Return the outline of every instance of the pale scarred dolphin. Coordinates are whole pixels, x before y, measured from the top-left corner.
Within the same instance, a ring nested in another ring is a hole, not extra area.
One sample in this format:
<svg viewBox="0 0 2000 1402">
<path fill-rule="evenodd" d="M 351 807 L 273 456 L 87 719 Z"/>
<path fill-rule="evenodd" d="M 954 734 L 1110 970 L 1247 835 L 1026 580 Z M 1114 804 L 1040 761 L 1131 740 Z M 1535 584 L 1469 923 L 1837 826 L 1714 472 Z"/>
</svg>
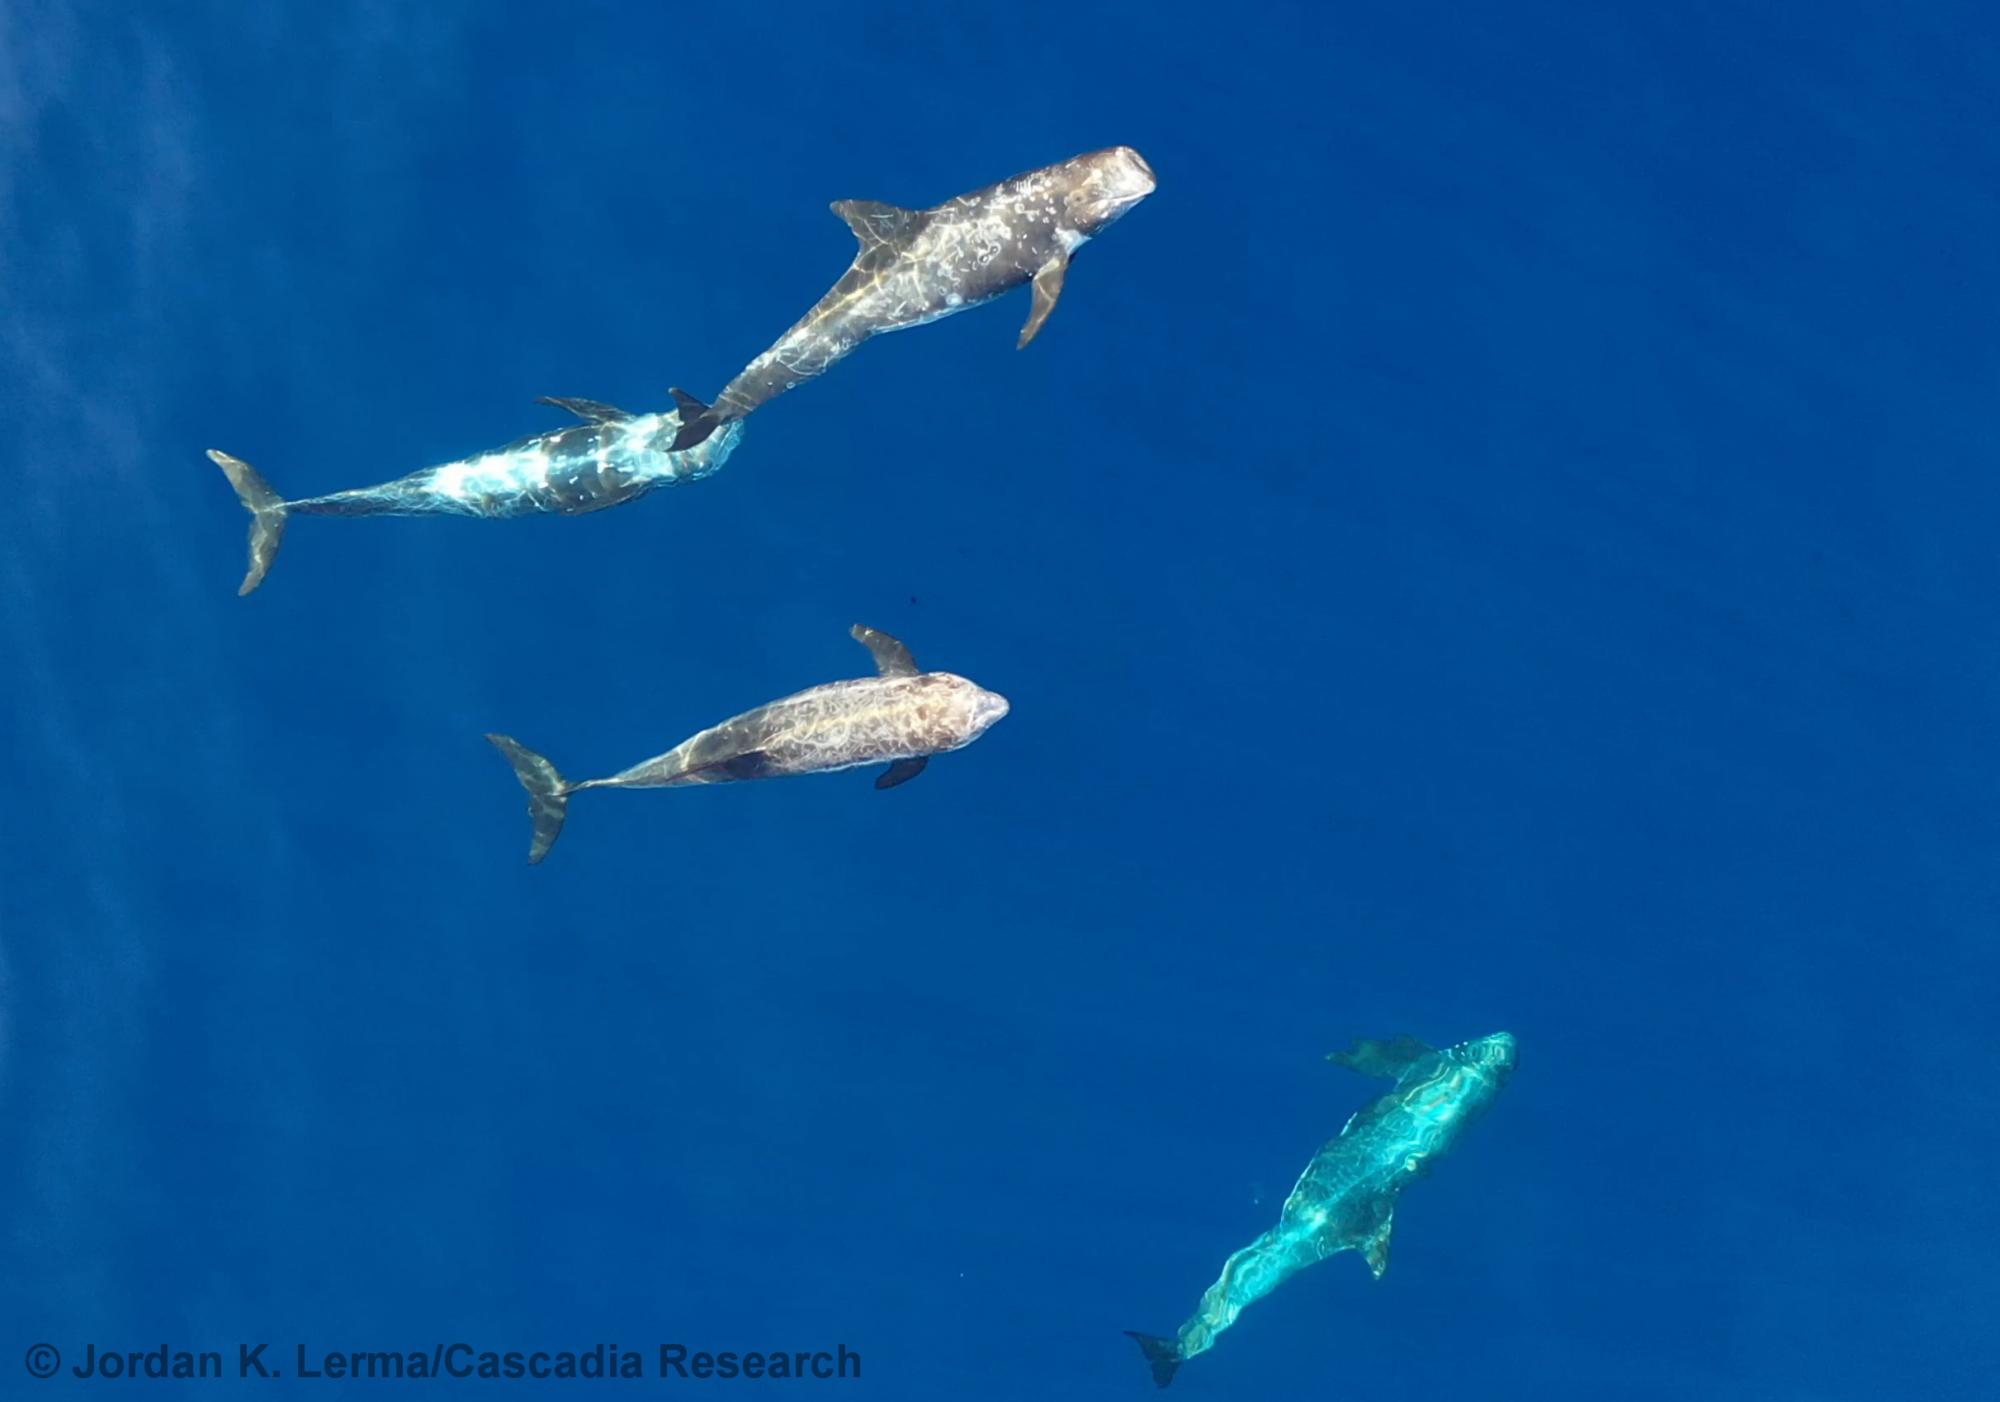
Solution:
<svg viewBox="0 0 2000 1402">
<path fill-rule="evenodd" d="M 1057 303 L 1072 254 L 1155 190 L 1153 170 L 1133 148 L 1119 145 L 1019 175 L 922 211 L 871 201 L 845 200 L 830 206 L 852 229 L 861 247 L 845 276 L 781 339 L 749 364 L 708 406 L 677 388 L 673 393 L 684 420 L 674 448 L 690 448 L 722 424 L 741 419 L 770 399 L 820 374 L 875 334 L 918 326 L 978 305 L 1025 283 L 1033 283 L 1033 303 L 1017 344 L 1023 348 L 1034 338 Z"/>
<path fill-rule="evenodd" d="M 1452 1147 L 1463 1130 L 1496 1097 L 1516 1066 L 1516 1040 L 1504 1031 L 1438 1051 L 1409 1037 L 1383 1042 L 1362 1040 L 1328 1059 L 1367 1075 L 1393 1078 L 1395 1088 L 1351 1117 L 1339 1134 L 1315 1155 L 1282 1207 L 1280 1224 L 1228 1258 L 1220 1275 L 1173 1339 L 1126 1331 L 1143 1348 L 1157 1386 L 1165 1388 L 1182 1362 L 1208 1350 L 1246 1307 L 1270 1293 L 1300 1270 L 1345 1250 L 1360 1250 L 1376 1279 L 1386 1271 L 1393 1214 L 1400 1192 Z"/>
<path fill-rule="evenodd" d="M 373 486 L 290 500 L 282 499 L 247 462 L 215 449 L 207 454 L 224 471 L 250 516 L 249 567 L 238 593 L 245 596 L 260 585 L 276 557 L 290 515 L 378 516 L 443 515 L 501 519 L 537 514 L 584 514 L 629 502 L 659 486 L 696 480 L 719 470 L 740 440 L 740 427 L 683 451 L 671 446 L 683 424 L 677 411 L 636 415 L 586 398 L 543 398 L 539 402 L 569 411 L 584 422 Z"/>
<path fill-rule="evenodd" d="M 874 784 L 879 789 L 894 787 L 921 773 L 931 755 L 964 748 L 1009 712 L 1008 700 L 962 677 L 944 672 L 920 672 L 907 646 L 885 633 L 856 624 L 850 633 L 872 653 L 879 675 L 824 684 L 758 707 L 694 735 L 666 753 L 607 778 L 569 784 L 546 758 L 504 735 L 486 736 L 512 764 L 528 795 L 533 834 L 528 862 L 541 862 L 561 832 L 570 795 L 586 789 L 688 786 L 826 772 L 882 763 L 888 766 Z"/>
</svg>

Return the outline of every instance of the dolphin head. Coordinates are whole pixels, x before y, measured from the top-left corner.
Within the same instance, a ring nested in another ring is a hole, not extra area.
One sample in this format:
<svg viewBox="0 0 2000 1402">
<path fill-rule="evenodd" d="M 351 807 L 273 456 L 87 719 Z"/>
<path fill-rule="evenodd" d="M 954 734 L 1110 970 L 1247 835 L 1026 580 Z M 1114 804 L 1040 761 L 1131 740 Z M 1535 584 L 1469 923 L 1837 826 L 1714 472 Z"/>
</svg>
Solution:
<svg viewBox="0 0 2000 1402">
<path fill-rule="evenodd" d="M 1456 1051 L 1467 1065 L 1487 1072 L 1497 1079 L 1505 1079 L 1516 1066 L 1517 1046 L 1515 1038 L 1510 1033 L 1500 1032 L 1462 1044 Z"/>
<path fill-rule="evenodd" d="M 1156 176 L 1139 152 L 1128 146 L 1119 146 L 1081 156 L 1070 162 L 1073 180 L 1064 197 L 1070 223 L 1084 236 L 1093 236 L 1117 220 L 1156 189 Z"/>
<path fill-rule="evenodd" d="M 915 712 L 912 725 L 917 752 L 934 754 L 955 750 L 970 744 L 1010 711 L 1008 700 L 955 673 L 924 673 L 910 699 Z"/>
<path fill-rule="evenodd" d="M 972 684 L 969 738 L 976 738 L 1009 713 L 1010 705 L 1005 697 Z"/>
</svg>

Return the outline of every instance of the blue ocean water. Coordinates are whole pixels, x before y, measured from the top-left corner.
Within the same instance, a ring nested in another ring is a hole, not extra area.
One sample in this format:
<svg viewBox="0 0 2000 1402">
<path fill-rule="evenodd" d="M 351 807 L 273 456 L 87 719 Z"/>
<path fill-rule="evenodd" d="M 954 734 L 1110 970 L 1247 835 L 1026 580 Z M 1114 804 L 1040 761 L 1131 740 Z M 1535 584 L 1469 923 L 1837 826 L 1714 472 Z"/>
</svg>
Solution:
<svg viewBox="0 0 2000 1402">
<path fill-rule="evenodd" d="M 1842 1399 L 1990 1397 L 1999 1365 L 1996 788 L 2000 28 L 1989 6 L 920 5 L 151 7 L 19 0 L 0 8 L 0 437 L 11 447 L 0 533 L 0 754 L 0 1396 L 64 1396 L 92 1384 L 19 1371 L 29 1346 L 124 1348 L 334 1350 L 689 1348 L 857 1350 L 860 1382 L 494 1384 L 498 1395 L 732 1394 L 1091 1399 L 1153 1395 L 1126 1328 L 1168 1333 L 1375 1085 L 1321 1059 L 1356 1036 L 1516 1034 L 1522 1066 L 1491 1114 L 1402 1202 L 1387 1276 L 1342 1255 L 1262 1302 L 1173 1385 L 1188 1398 Z M 1159 192 L 1080 255 L 1046 330 L 1017 353 L 1026 295 L 878 343 L 756 415 L 722 475 L 597 517 L 506 523 L 298 520 L 263 591 L 238 600 L 245 518 L 202 449 L 238 452 L 292 495 L 365 484 L 560 423 L 540 393 L 662 408 L 669 383 L 710 394 L 820 295 L 853 253 L 830 199 L 918 205 L 1113 142 L 1145 153 Z M 610 773 L 758 701 L 866 669 L 857 620 L 1010 697 L 1011 716 L 886 795 L 861 774 L 583 800 L 548 864 L 529 869 L 521 791 L 480 735 L 506 729 L 578 775 Z M 286 1395 L 233 1377 L 144 1395 Z M 420 1386 L 322 1380 L 309 1396 L 381 1396 Z"/>
</svg>

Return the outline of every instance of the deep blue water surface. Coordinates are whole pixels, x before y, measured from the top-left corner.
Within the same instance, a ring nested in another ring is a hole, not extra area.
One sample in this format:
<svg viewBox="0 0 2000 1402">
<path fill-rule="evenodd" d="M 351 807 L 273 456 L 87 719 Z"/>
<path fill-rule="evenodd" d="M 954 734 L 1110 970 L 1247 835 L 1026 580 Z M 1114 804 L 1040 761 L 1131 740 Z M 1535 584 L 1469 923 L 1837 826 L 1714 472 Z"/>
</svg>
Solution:
<svg viewBox="0 0 2000 1402">
<path fill-rule="evenodd" d="M 2000 26 L 1989 5 L 1289 5 L 135 6 L 20 0 L 0 7 L 0 755 L 0 1396 L 79 1395 L 19 1371 L 28 1345 L 293 1349 L 851 1346 L 861 1383 L 677 1385 L 688 1395 L 1102 1399 L 1153 1395 L 1126 1327 L 1168 1333 L 1373 1085 L 1321 1060 L 1354 1036 L 1517 1034 L 1522 1067 L 1496 1109 L 1402 1204 L 1386 1278 L 1343 1256 L 1287 1285 L 1184 1371 L 1171 1397 L 1789 1402 L 1990 1397 L 2000 1367 L 1996 1083 L 2000 446 Z M 929 204 L 1026 168 L 1123 141 L 1159 171 L 1158 194 L 1080 254 L 1048 328 L 1017 354 L 1026 294 L 867 348 L 755 417 L 725 473 L 599 517 L 507 523 L 296 520 L 267 586 L 239 601 L 245 518 L 202 449 L 228 448 L 294 495 L 374 481 L 559 423 L 538 393 L 662 407 L 669 383 L 711 394 L 837 278 L 854 247 L 830 199 Z M 860 773 L 695 791 L 585 796 L 548 864 L 528 869 L 522 794 L 480 734 L 507 729 L 581 777 L 623 767 L 755 702 L 867 668 L 856 620 L 1011 697 L 1010 718 L 886 795 Z M 649 1396 L 657 1380 L 494 1395 Z M 327 1382 L 299 1395 L 377 1397 L 420 1388 Z M 284 1396 L 234 1379 L 186 1395 Z"/>
</svg>

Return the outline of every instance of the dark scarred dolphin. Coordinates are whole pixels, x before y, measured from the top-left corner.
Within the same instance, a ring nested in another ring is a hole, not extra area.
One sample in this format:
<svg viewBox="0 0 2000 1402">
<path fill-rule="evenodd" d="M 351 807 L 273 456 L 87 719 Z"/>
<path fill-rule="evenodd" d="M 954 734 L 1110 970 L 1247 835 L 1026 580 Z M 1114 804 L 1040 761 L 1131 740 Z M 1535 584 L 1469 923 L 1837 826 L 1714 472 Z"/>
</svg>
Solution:
<svg viewBox="0 0 2000 1402">
<path fill-rule="evenodd" d="M 534 828 L 529 863 L 541 862 L 561 831 L 570 795 L 589 788 L 682 786 L 781 777 L 887 763 L 874 787 L 889 789 L 922 772 L 929 756 L 965 747 L 1010 710 L 1006 699 L 950 672 L 920 673 L 907 647 L 891 636 L 857 624 L 850 632 L 873 654 L 879 675 L 820 685 L 753 709 L 697 734 L 666 753 L 607 778 L 569 784 L 546 758 L 503 735 L 486 736 L 509 760 L 527 793 Z"/>
<path fill-rule="evenodd" d="M 1204 1293 L 1198 1309 L 1171 1339 L 1127 1331 L 1141 1346 L 1158 1387 L 1166 1387 L 1182 1362 L 1208 1350 L 1245 1307 L 1264 1297 L 1302 1269 L 1346 1250 L 1359 1250 L 1377 1279 L 1386 1271 L 1393 1214 L 1401 1191 L 1452 1148 L 1461 1133 L 1496 1097 L 1516 1067 L 1517 1041 L 1505 1031 L 1437 1051 L 1409 1037 L 1383 1042 L 1363 1040 L 1329 1059 L 1362 1073 L 1394 1079 L 1392 1090 L 1352 1115 L 1338 1135 L 1317 1152 L 1282 1207 L 1280 1223 L 1228 1258 L 1217 1281 Z"/>
<path fill-rule="evenodd" d="M 583 422 L 374 486 L 291 500 L 282 499 L 247 462 L 214 449 L 208 454 L 227 476 L 252 519 L 249 538 L 249 567 L 238 593 L 243 596 L 259 587 L 277 554 L 289 515 L 379 516 L 446 515 L 501 519 L 536 514 L 582 514 L 629 502 L 660 485 L 697 480 L 721 468 L 737 444 L 741 429 L 683 452 L 671 446 L 683 423 L 677 411 L 636 415 L 589 399 L 545 398 L 538 401 L 573 413 Z"/>
<path fill-rule="evenodd" d="M 855 233 L 861 247 L 849 270 L 805 317 L 740 373 L 708 407 L 679 389 L 672 391 L 684 420 L 673 447 L 690 448 L 723 424 L 740 419 L 767 401 L 821 373 L 875 334 L 924 324 L 986 302 L 1024 283 L 1033 283 L 1033 304 L 1017 344 L 1023 348 L 1034 338 L 1058 301 L 1070 257 L 1079 248 L 1155 190 L 1155 173 L 1134 149 L 1121 145 L 1034 170 L 923 211 L 870 201 L 841 201 L 830 206 Z"/>
</svg>

